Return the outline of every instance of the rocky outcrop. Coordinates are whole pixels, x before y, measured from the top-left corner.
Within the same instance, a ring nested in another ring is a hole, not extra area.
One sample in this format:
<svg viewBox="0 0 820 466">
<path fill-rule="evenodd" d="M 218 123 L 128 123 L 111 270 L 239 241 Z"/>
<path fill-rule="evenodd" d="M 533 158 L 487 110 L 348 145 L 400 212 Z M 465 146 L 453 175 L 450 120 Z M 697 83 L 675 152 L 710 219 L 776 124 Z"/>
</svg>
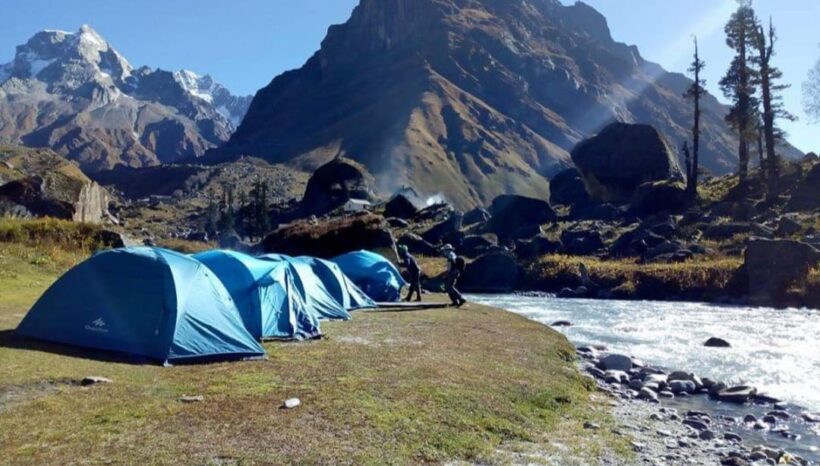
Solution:
<svg viewBox="0 0 820 466">
<path fill-rule="evenodd" d="M 496 197 L 489 209 L 491 218 L 487 225 L 488 230 L 497 234 L 502 241 L 531 238 L 539 233 L 536 230 L 543 224 L 554 221 L 556 217 L 555 211 L 547 201 L 522 196 L 507 195 Z"/>
<path fill-rule="evenodd" d="M 339 152 L 364 164 L 375 177 L 382 192 L 393 192 L 398 186 L 409 185 L 424 193 L 440 192 L 461 210 L 488 204 L 497 195 L 511 193 L 546 199 L 549 192 L 547 178 L 571 166 L 569 153 L 574 145 L 616 120 L 648 123 L 673 142 L 688 138 L 691 110 L 683 95 L 691 81 L 644 59 L 636 48 L 614 41 L 603 17 L 585 4 L 565 6 L 554 1 L 464 0 L 362 0 L 346 24 L 331 27 L 318 52 L 299 69 L 278 76 L 256 95 L 245 119 L 220 155 L 226 157 L 248 153 L 313 169 L 328 161 Z M 709 94 L 703 98 L 702 165 L 720 175 L 736 167 L 735 137 L 723 119 L 727 109 Z"/>
<path fill-rule="evenodd" d="M 515 258 L 512 254 L 502 252 L 485 255 L 468 265 L 460 281 L 460 288 L 464 291 L 470 292 L 507 293 L 515 290 L 521 272 Z"/>
<path fill-rule="evenodd" d="M 369 176 L 362 167 L 354 162 L 338 158 L 317 169 L 308 182 L 304 196 L 301 203 L 300 209 L 304 215 L 324 215 L 340 207 L 351 199 L 370 200 L 372 195 L 369 180 Z"/>
<path fill-rule="evenodd" d="M 788 205 L 788 210 L 793 211 L 812 210 L 820 208 L 820 163 L 815 163 L 806 176 L 799 184 L 794 192 Z"/>
<path fill-rule="evenodd" d="M 572 159 L 584 179 L 587 190 L 594 200 L 608 202 L 628 202 L 641 184 L 651 182 L 668 180 L 682 176 L 674 154 L 666 141 L 657 130 L 648 125 L 638 125 L 622 123 L 613 123 L 605 128 L 597 135 L 578 144 L 572 151 Z"/>
<path fill-rule="evenodd" d="M 754 305 L 784 305 L 786 289 L 804 279 L 810 269 L 820 263 L 820 251 L 810 245 L 796 241 L 788 240 L 771 240 L 754 238 L 749 242 L 745 255 L 745 272 L 748 278 L 749 302 Z"/>
<path fill-rule="evenodd" d="M 367 214 L 356 216 L 333 219 L 320 222 L 308 220 L 303 220 L 281 227 L 266 237 L 262 243 L 265 252 L 300 256 L 305 255 L 329 259 L 348 252 L 362 250 L 370 250 L 389 258 L 396 258 L 395 242 L 391 233 L 384 224 L 382 217 Z"/>
</svg>

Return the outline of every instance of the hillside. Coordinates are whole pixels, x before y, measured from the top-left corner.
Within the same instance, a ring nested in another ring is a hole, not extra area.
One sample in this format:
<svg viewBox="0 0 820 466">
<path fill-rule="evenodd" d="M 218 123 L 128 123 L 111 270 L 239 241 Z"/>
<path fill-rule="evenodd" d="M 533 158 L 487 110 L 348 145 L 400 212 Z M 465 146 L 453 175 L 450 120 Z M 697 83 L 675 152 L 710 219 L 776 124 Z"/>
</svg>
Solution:
<svg viewBox="0 0 820 466">
<path fill-rule="evenodd" d="M 111 168 L 117 165 L 136 166 L 154 165 L 202 155 L 207 150 L 226 142 L 247 109 L 251 98 L 234 96 L 208 76 L 199 76 L 189 71 L 171 72 L 144 67 L 136 69 L 92 28 L 84 25 L 78 32 L 44 31 L 37 33 L 25 44 L 18 46 L 14 60 L 0 67 L 0 142 L 40 148 L 49 148 L 74 161 L 86 172 Z"/>
<path fill-rule="evenodd" d="M 361 162 L 377 177 L 381 191 L 388 192 L 407 184 L 426 194 L 442 192 L 459 208 L 486 205 L 498 194 L 514 193 L 547 198 L 549 177 L 571 164 L 569 152 L 577 142 L 596 133 L 612 120 L 653 124 L 675 147 L 688 136 L 691 110 L 682 96 L 690 81 L 682 75 L 667 72 L 642 57 L 636 47 L 616 42 L 611 36 L 605 18 L 585 3 L 565 7 L 555 0 L 362 0 L 346 24 L 331 27 L 319 50 L 302 68 L 282 74 L 256 94 L 247 116 L 224 150 L 213 155 L 220 160 L 245 153 L 314 170 L 337 154 Z M 726 174 L 736 166 L 736 141 L 723 119 L 727 109 L 712 96 L 705 96 L 702 129 L 702 166 L 716 174 Z"/>
</svg>

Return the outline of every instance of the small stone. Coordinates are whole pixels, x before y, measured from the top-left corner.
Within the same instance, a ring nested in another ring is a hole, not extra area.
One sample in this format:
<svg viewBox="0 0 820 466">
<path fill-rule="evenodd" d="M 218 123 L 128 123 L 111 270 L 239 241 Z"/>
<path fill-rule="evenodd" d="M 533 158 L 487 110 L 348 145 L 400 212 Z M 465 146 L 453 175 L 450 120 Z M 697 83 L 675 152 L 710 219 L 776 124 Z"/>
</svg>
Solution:
<svg viewBox="0 0 820 466">
<path fill-rule="evenodd" d="M 585 429 L 592 430 L 598 430 L 600 429 L 600 425 L 587 421 L 586 421 L 583 426 Z"/>
<path fill-rule="evenodd" d="M 598 368 L 593 366 L 589 366 L 586 370 L 590 374 L 597 378 L 602 379 L 605 377 L 605 372 Z"/>
<path fill-rule="evenodd" d="M 730 432 L 725 432 L 724 435 L 724 439 L 728 441 L 738 442 L 742 442 L 742 439 L 738 434 Z"/>
<path fill-rule="evenodd" d="M 195 403 L 204 402 L 204 396 L 200 395 L 188 396 L 190 395 L 184 395 L 178 399 L 180 400 L 178 401 L 185 403 Z"/>
<path fill-rule="evenodd" d="M 632 441 L 630 442 L 633 448 L 636 452 L 640 452 L 644 449 L 645 445 L 641 443 L 634 441 Z"/>
<path fill-rule="evenodd" d="M 731 347 L 730 343 L 723 339 L 715 337 L 711 337 L 704 344 L 705 347 L 722 348 L 729 348 Z"/>
<path fill-rule="evenodd" d="M 296 398 L 292 398 L 284 401 L 283 408 L 286 409 L 293 409 L 301 405 L 301 403 L 300 399 Z"/>
<path fill-rule="evenodd" d="M 81 380 L 80 385 L 83 386 L 88 386 L 100 384 L 108 384 L 113 383 L 113 380 L 109 378 L 97 376 L 87 376 Z"/>
<path fill-rule="evenodd" d="M 751 424 L 755 423 L 759 420 L 752 414 L 748 414 L 743 418 L 744 423 Z"/>
<path fill-rule="evenodd" d="M 702 440 L 711 440 L 715 438 L 715 433 L 712 431 L 707 429 L 700 432 L 699 437 Z"/>
<path fill-rule="evenodd" d="M 672 437 L 673 435 L 671 431 L 661 429 L 657 429 L 656 432 L 659 436 L 664 437 Z"/>
<path fill-rule="evenodd" d="M 639 394 L 639 398 L 646 400 L 653 401 L 657 401 L 657 395 L 655 392 L 648 388 L 645 387 L 640 390 Z"/>
<path fill-rule="evenodd" d="M 784 421 L 790 419 L 790 416 L 788 412 L 781 410 L 775 410 L 767 413 L 767 415 L 771 416 Z"/>
<path fill-rule="evenodd" d="M 762 418 L 763 422 L 764 422 L 768 424 L 772 424 L 772 425 L 777 423 L 777 418 L 773 416 L 769 415 L 766 415 Z"/>
<path fill-rule="evenodd" d="M 807 412 L 803 412 L 805 413 L 802 413 L 802 417 L 806 422 L 813 423 L 820 423 L 820 414 L 811 413 Z"/>
<path fill-rule="evenodd" d="M 736 387 L 726 388 L 718 391 L 714 396 L 720 401 L 743 404 L 754 398 L 758 391 L 754 387 L 746 386 L 734 386 Z"/>
<path fill-rule="evenodd" d="M 553 327 L 568 327 L 572 326 L 572 322 L 565 320 L 559 320 L 554 322 L 550 325 Z"/>
<path fill-rule="evenodd" d="M 674 393 L 664 390 L 659 393 L 659 396 L 664 398 L 668 398 L 670 399 L 675 397 Z"/>
<path fill-rule="evenodd" d="M 693 419 L 684 419 L 682 422 L 683 424 L 693 428 L 699 431 L 703 431 L 708 429 L 708 425 L 705 423 L 701 421 Z"/>
</svg>

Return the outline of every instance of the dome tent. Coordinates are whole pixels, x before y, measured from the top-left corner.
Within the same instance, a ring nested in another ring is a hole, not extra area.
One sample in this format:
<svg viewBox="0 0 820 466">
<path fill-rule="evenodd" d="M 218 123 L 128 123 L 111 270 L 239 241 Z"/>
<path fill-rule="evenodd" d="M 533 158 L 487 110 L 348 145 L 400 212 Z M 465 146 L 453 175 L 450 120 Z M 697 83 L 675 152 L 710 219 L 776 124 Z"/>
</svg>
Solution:
<svg viewBox="0 0 820 466">
<path fill-rule="evenodd" d="M 320 335 L 318 319 L 309 311 L 303 295 L 297 291 L 295 272 L 288 264 L 262 260 L 238 252 L 219 250 L 197 254 L 192 256 L 207 266 L 221 281 L 232 297 L 247 330 L 257 339 L 295 339 L 299 340 L 315 338 Z"/>
<path fill-rule="evenodd" d="M 270 254 L 258 257 L 259 259 L 276 263 L 283 263 L 289 265 L 296 274 L 296 284 L 300 295 L 304 298 L 310 312 L 322 320 L 349 320 L 351 316 L 341 300 L 337 299 L 320 277 L 315 272 L 310 263 L 306 260 L 278 254 Z"/>
<path fill-rule="evenodd" d="M 351 278 L 357 286 L 361 288 L 369 297 L 378 302 L 394 302 L 399 300 L 402 287 L 407 284 L 394 264 L 381 255 L 368 251 L 359 251 L 342 255 L 331 260 L 336 263 L 345 275 Z"/>
<path fill-rule="evenodd" d="M 186 361 L 225 360 L 264 356 L 264 350 L 246 330 L 230 295 L 214 274 L 200 262 L 187 256 L 163 249 L 140 247 L 105 251 L 97 254 L 70 270 L 54 283 L 35 304 L 17 328 L 19 334 L 41 340 L 100 350 L 104 350 L 153 359 L 167 364 Z"/>
<path fill-rule="evenodd" d="M 321 280 L 330 294 L 347 310 L 353 310 L 371 308 L 376 307 L 376 303 L 365 293 L 348 277 L 343 273 L 339 266 L 332 262 L 317 258 L 304 256 L 295 258 L 295 259 L 303 262 L 310 266 L 315 275 Z"/>
</svg>

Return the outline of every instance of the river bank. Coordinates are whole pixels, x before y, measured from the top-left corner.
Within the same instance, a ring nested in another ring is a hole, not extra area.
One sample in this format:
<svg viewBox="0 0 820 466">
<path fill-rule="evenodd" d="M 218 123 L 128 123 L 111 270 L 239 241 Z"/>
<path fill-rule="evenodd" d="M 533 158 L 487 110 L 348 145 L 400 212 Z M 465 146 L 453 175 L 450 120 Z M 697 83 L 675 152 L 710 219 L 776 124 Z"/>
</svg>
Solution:
<svg viewBox="0 0 820 466">
<path fill-rule="evenodd" d="M 760 456 L 753 449 L 759 445 L 770 448 L 763 451 L 780 459 L 784 451 L 816 463 L 820 458 L 820 425 L 814 422 L 819 403 L 814 391 L 818 383 L 818 359 L 813 349 L 820 332 L 816 317 L 811 311 L 719 307 L 696 303 L 635 302 L 575 300 L 510 295 L 473 297 L 479 301 L 510 310 L 547 325 L 557 325 L 581 350 L 582 368 L 594 376 L 602 390 L 612 395 L 615 414 L 622 429 L 636 435 L 640 456 L 650 463 L 660 458 L 671 464 L 686 464 L 694 453 L 711 456 L 710 465 L 723 461 L 749 461 Z M 695 394 L 701 391 L 709 392 L 716 380 L 731 385 L 755 385 L 760 396 L 751 403 L 739 404 L 712 401 L 713 396 Z M 607 372 L 608 366 L 601 362 L 608 352 L 639 356 L 622 372 Z M 704 342 L 710 337 L 722 337 L 732 343 L 730 348 L 704 348 Z M 643 395 L 644 386 L 652 390 Z"/>
</svg>

